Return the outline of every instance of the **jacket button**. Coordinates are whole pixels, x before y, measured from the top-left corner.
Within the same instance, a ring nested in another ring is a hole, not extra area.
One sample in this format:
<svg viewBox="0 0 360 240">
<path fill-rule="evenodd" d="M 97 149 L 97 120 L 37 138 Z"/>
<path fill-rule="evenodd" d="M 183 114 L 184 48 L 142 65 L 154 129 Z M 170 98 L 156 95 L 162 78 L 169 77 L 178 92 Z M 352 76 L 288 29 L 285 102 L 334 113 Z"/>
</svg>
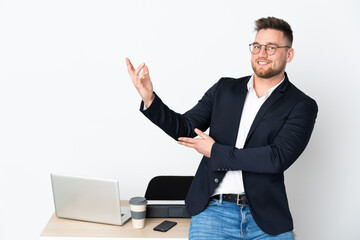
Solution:
<svg viewBox="0 0 360 240">
<path fill-rule="evenodd" d="M 218 181 L 218 178 L 216 178 L 214 179 L 215 183 L 218 183 L 219 179 Z"/>
</svg>

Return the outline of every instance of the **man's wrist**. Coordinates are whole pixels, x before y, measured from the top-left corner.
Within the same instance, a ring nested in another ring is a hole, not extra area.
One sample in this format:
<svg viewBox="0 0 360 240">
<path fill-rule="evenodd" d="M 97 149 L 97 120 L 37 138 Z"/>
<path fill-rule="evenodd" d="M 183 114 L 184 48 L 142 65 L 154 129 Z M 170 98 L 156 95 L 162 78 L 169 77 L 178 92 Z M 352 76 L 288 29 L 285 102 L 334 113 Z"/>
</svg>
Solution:
<svg viewBox="0 0 360 240">
<path fill-rule="evenodd" d="M 145 109 L 149 108 L 153 101 L 155 97 L 155 96 L 154 92 L 151 97 L 147 100 L 143 99 L 144 105 L 145 105 Z"/>
</svg>

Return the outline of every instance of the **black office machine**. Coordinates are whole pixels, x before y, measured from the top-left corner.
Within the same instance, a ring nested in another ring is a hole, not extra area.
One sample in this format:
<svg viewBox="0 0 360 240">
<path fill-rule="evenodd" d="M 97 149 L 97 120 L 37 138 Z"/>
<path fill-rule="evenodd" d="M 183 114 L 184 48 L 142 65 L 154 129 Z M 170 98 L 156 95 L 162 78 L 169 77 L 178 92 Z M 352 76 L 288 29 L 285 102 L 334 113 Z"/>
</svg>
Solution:
<svg viewBox="0 0 360 240">
<path fill-rule="evenodd" d="M 156 176 L 150 180 L 144 197 L 148 200 L 146 215 L 146 217 L 151 218 L 190 218 L 190 216 L 186 209 L 184 201 L 193 179 L 193 176 Z"/>
</svg>

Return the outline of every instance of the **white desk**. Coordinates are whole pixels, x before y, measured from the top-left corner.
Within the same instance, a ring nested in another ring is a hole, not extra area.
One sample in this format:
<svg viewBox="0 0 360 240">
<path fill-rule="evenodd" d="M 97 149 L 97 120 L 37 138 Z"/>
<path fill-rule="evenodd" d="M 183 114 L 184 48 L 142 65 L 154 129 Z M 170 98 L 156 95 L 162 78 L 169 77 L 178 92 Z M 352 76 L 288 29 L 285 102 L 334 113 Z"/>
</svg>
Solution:
<svg viewBox="0 0 360 240">
<path fill-rule="evenodd" d="M 129 239 L 133 240 L 140 239 L 145 239 L 149 238 L 153 240 L 174 239 L 188 239 L 188 234 L 190 223 L 190 218 L 170 218 L 166 219 L 160 218 L 147 218 L 146 221 L 145 228 L 141 229 L 133 229 L 131 220 L 122 226 L 118 226 L 94 223 L 58 218 L 54 214 L 50 219 L 40 236 L 39 240 L 118 240 Z M 163 232 L 154 231 L 153 228 L 164 220 L 168 220 L 177 222 L 177 225 L 172 228 L 167 232 L 163 233 Z M 128 201 L 122 201 L 122 206 L 128 205 Z"/>
</svg>

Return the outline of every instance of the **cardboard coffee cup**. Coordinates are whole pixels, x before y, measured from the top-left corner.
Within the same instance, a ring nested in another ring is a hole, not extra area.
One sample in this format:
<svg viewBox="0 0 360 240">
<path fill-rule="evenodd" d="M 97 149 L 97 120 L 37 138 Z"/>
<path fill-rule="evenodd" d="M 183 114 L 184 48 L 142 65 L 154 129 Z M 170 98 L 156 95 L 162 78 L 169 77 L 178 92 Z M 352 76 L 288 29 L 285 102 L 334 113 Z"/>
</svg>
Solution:
<svg viewBox="0 0 360 240">
<path fill-rule="evenodd" d="M 143 197 L 134 197 L 130 199 L 129 203 L 131 212 L 133 227 L 136 228 L 144 228 L 145 224 L 146 210 L 147 200 Z"/>
</svg>

